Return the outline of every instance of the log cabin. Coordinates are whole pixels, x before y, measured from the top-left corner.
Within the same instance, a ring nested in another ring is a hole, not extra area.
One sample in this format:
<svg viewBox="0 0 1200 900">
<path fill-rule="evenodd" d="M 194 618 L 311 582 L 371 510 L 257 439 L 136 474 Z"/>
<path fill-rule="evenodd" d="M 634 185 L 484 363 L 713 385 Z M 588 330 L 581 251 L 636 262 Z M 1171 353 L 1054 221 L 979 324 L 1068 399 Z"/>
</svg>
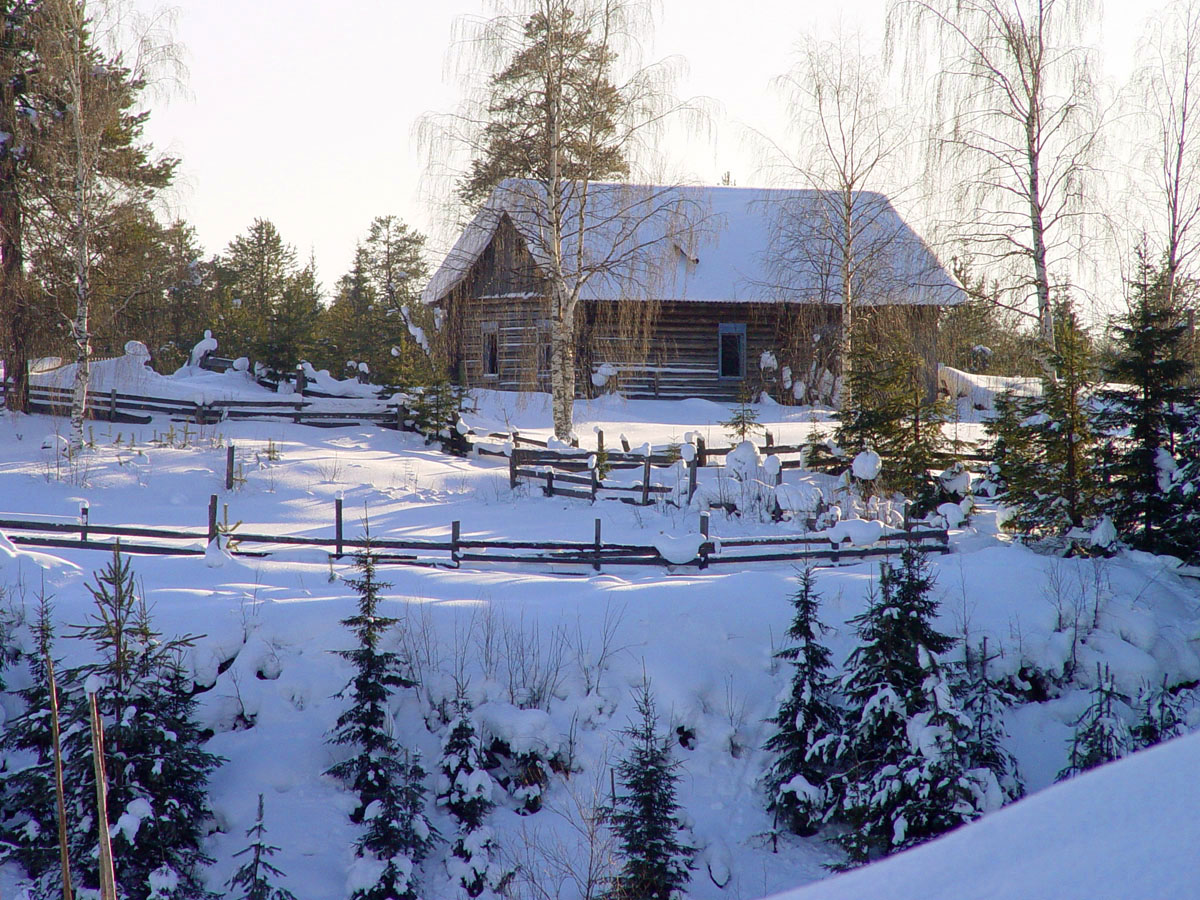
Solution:
<svg viewBox="0 0 1200 900">
<path fill-rule="evenodd" d="M 935 383 L 938 310 L 965 300 L 963 291 L 882 194 L 729 187 L 679 187 L 590 183 L 576 195 L 568 191 L 551 216 L 544 189 L 538 182 L 513 179 L 502 183 L 466 227 L 423 291 L 422 301 L 434 308 L 442 350 L 453 378 L 466 387 L 506 390 L 549 390 L 551 313 L 545 274 L 551 259 L 560 258 L 569 283 L 581 283 L 575 328 L 577 396 L 616 390 L 629 398 L 701 398 L 725 402 L 766 390 L 784 403 L 829 400 L 838 374 L 843 284 L 850 283 L 856 328 L 872 329 L 887 340 L 905 340 L 926 363 L 930 387 Z"/>
</svg>

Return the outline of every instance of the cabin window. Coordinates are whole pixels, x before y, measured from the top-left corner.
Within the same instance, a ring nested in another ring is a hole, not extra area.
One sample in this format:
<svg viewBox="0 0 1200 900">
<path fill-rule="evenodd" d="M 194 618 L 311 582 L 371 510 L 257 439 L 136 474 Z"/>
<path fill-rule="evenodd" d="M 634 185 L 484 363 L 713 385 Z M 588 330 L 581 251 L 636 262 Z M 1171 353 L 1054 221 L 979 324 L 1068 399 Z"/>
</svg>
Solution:
<svg viewBox="0 0 1200 900">
<path fill-rule="evenodd" d="M 746 369 L 746 325 L 742 323 L 720 323 L 718 330 L 718 373 L 720 378 L 744 378 Z"/>
<path fill-rule="evenodd" d="M 498 323 L 483 323 L 482 330 L 482 372 L 484 377 L 495 378 L 499 376 L 500 368 Z"/>
</svg>

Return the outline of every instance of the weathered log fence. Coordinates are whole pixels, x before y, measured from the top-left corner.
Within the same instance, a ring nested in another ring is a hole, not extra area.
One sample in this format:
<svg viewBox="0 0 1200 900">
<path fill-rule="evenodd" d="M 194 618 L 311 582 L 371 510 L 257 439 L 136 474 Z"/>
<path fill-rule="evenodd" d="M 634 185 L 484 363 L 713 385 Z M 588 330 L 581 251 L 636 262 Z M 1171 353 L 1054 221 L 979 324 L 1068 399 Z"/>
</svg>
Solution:
<svg viewBox="0 0 1200 900">
<path fill-rule="evenodd" d="M 833 542 L 827 534 L 796 534 L 760 537 L 712 537 L 707 513 L 702 514 L 694 551 L 683 559 L 674 551 L 668 556 L 657 546 L 603 540 L 601 519 L 596 518 L 591 541 L 544 541 L 465 537 L 460 520 L 450 523 L 448 539 L 398 538 L 373 535 L 368 542 L 383 563 L 447 567 L 527 564 L 581 566 L 599 572 L 603 565 L 706 569 L 714 565 L 771 562 L 787 562 L 826 565 L 894 554 L 899 544 L 909 543 L 926 552 L 948 553 L 948 531 L 916 528 L 884 534 L 870 546 L 850 546 Z M 84 504 L 77 518 L 0 514 L 0 529 L 13 544 L 36 547 L 111 551 L 118 540 L 123 552 L 137 555 L 202 556 L 213 541 L 223 537 L 231 554 L 261 557 L 290 548 L 311 548 L 336 559 L 356 553 L 368 545 L 366 539 L 344 537 L 341 499 L 335 501 L 332 537 L 249 531 L 224 525 L 217 520 L 217 494 L 208 500 L 206 528 L 99 524 Z"/>
</svg>

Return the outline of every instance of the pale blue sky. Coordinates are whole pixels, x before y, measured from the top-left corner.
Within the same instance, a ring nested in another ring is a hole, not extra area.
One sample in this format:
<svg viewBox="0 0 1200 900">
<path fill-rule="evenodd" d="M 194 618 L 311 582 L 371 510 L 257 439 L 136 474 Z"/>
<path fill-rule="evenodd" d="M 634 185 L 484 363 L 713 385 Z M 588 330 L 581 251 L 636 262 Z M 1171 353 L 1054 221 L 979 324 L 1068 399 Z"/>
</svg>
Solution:
<svg viewBox="0 0 1200 900">
<path fill-rule="evenodd" d="M 155 107 L 147 132 L 159 150 L 181 156 L 180 183 L 170 202 L 196 227 L 208 253 L 219 251 L 257 216 L 270 218 L 304 258 L 313 250 L 326 289 L 348 268 L 355 242 L 363 236 L 372 217 L 391 212 L 424 231 L 432 228 L 431 210 L 421 195 L 423 165 L 412 130 L 422 112 L 452 110 L 460 92 L 443 73 L 454 17 L 486 12 L 483 0 L 350 0 L 334 5 L 316 0 L 183 0 L 177 4 L 177 36 L 186 49 L 189 91 Z M 772 135 L 782 133 L 782 106 L 769 89 L 770 80 L 788 69 L 790 50 L 805 29 L 832 29 L 839 17 L 843 27 L 858 27 L 868 41 L 880 38 L 884 0 L 748 0 L 663 0 L 649 57 L 682 54 L 691 71 L 679 90 L 682 95 L 708 95 L 720 103 L 725 116 L 716 122 L 717 146 L 686 150 L 686 136 L 665 151 L 696 180 L 713 182 L 728 168 L 743 185 L 760 179 L 741 139 L 746 124 Z M 1105 31 L 1111 35 L 1137 33 L 1143 5 L 1126 0 L 1108 4 Z"/>
</svg>

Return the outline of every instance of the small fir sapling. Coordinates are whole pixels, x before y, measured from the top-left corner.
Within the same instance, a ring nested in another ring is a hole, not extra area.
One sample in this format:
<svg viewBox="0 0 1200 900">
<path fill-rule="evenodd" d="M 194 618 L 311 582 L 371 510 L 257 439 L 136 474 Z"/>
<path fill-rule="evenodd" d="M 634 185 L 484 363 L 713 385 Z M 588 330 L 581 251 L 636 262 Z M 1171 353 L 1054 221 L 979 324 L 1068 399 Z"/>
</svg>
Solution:
<svg viewBox="0 0 1200 900">
<path fill-rule="evenodd" d="M 289 890 L 271 885 L 270 878 L 284 878 L 285 874 L 268 860 L 281 849 L 266 843 L 265 834 L 263 795 L 259 793 L 256 822 L 245 832 L 251 843 L 234 854 L 234 858 L 247 856 L 246 861 L 236 870 L 227 883 L 231 893 L 226 895 L 229 900 L 297 900 Z"/>
<path fill-rule="evenodd" d="M 1184 310 L 1170 290 L 1166 264 L 1156 267 L 1150 262 L 1145 245 L 1138 246 L 1136 275 L 1129 283 L 1131 294 L 1127 311 L 1113 323 L 1117 354 L 1103 372 L 1110 386 L 1098 393 L 1103 402 L 1097 423 L 1110 437 L 1114 447 L 1104 474 L 1112 495 L 1104 507 L 1123 538 L 1137 548 L 1157 553 L 1169 546 L 1161 537 L 1162 528 L 1171 513 L 1169 483 L 1175 439 L 1188 425 L 1187 411 L 1197 403 L 1196 390 L 1184 384 L 1193 367 L 1184 357 L 1189 329 Z"/>
<path fill-rule="evenodd" d="M 967 764 L 974 769 L 985 769 L 991 772 L 1003 796 L 1003 802 L 1008 803 L 1020 798 L 1024 789 L 1015 758 L 1005 747 L 1008 735 L 1004 722 L 1004 710 L 1018 702 L 1016 697 L 1007 691 L 1002 684 L 992 679 L 988 672 L 989 657 L 987 641 L 984 637 L 974 661 L 968 656 L 963 680 L 958 687 L 961 705 L 970 720 L 970 732 L 965 738 Z"/>
<path fill-rule="evenodd" d="M 671 738 L 660 736 L 649 680 L 643 677 L 641 687 L 633 694 L 638 717 L 622 733 L 629 742 L 629 752 L 617 765 L 617 780 L 620 791 L 608 815 L 620 847 L 620 868 L 607 893 L 613 900 L 636 897 L 648 900 L 679 900 L 688 886 L 695 849 L 684 841 L 676 796 L 679 763 L 671 757 Z"/>
<path fill-rule="evenodd" d="M 752 406 L 751 397 L 747 392 L 743 392 L 739 398 L 738 404 L 734 409 L 729 419 L 721 423 L 726 429 L 730 440 L 738 443 L 752 439 L 760 427 L 758 423 L 758 411 Z"/>
<path fill-rule="evenodd" d="M 424 773 L 418 754 L 402 747 L 392 734 L 389 704 L 395 690 L 416 685 L 405 673 L 406 665 L 400 654 L 382 649 L 383 635 L 399 621 L 379 614 L 380 591 L 391 585 L 376 580 L 376 562 L 368 529 L 362 551 L 356 555 L 355 566 L 360 576 L 345 581 L 358 595 L 358 612 L 341 622 L 359 638 L 356 649 L 336 652 L 353 665 L 355 675 L 339 696 L 349 699 L 349 706 L 338 719 L 329 743 L 353 748 L 356 754 L 328 769 L 328 773 L 359 794 L 359 804 L 350 819 L 366 826 L 356 845 L 358 856 L 375 860 L 380 867 L 371 884 L 355 888 L 352 900 L 415 900 L 417 893 L 417 867 L 436 841 L 436 834 L 425 815 Z"/>
<path fill-rule="evenodd" d="M 1184 701 L 1182 697 L 1168 687 L 1166 674 L 1160 688 L 1142 691 L 1141 703 L 1143 710 L 1142 719 L 1130 730 L 1134 746 L 1138 748 L 1146 748 L 1189 732 Z"/>
<path fill-rule="evenodd" d="M 494 781 L 485 768 L 468 701 L 461 694 L 456 703 L 456 715 L 450 724 L 441 759 L 438 804 L 445 806 L 458 823 L 458 834 L 453 843 L 447 865 L 452 877 L 457 880 L 469 897 L 477 897 L 487 889 L 498 893 L 512 877 L 512 870 L 495 862 L 497 846 L 491 831 L 484 823 L 494 806 L 492 795 Z"/>
<path fill-rule="evenodd" d="M 840 713 L 832 698 L 835 683 L 830 674 L 830 651 L 819 642 L 825 628 L 818 619 L 821 596 L 816 591 L 815 570 L 809 565 L 799 574 L 797 591 L 791 596 L 795 614 L 786 636 L 790 643 L 774 655 L 793 667 L 791 685 L 775 716 L 768 720 L 779 730 L 766 741 L 765 749 L 776 756 L 765 778 L 769 796 L 768 809 L 790 830 L 806 835 L 815 833 L 824 819 L 827 803 L 823 784 L 828 773 L 827 756 L 842 731 Z"/>
<path fill-rule="evenodd" d="M 32 624 L 33 650 L 23 656 L 31 677 L 29 687 L 16 692 L 23 704 L 23 712 L 6 722 L 0 745 L 6 753 L 32 757 L 28 764 L 9 768 L 0 786 L 2 821 L 0 833 L 8 857 L 16 860 L 36 882 L 48 873 L 58 878 L 59 852 L 58 848 L 50 702 L 47 661 L 52 658 L 54 641 L 51 597 L 43 592 L 39 597 L 36 621 Z M 60 704 L 64 704 L 71 688 L 60 675 L 57 684 Z"/>
<path fill-rule="evenodd" d="M 847 852 L 850 865 L 858 865 L 916 844 L 980 815 L 987 801 L 987 785 L 967 766 L 965 738 L 970 723 L 955 699 L 935 654 L 945 653 L 956 641 L 932 627 L 938 604 L 931 595 L 934 579 L 925 556 L 910 545 L 902 550 L 899 568 L 883 563 L 878 588 L 865 612 L 853 620 L 860 642 L 848 659 L 841 687 L 846 700 L 845 733 L 835 749 L 835 773 L 829 777 L 830 817 L 849 827 L 834 840 Z"/>
<path fill-rule="evenodd" d="M 90 622 L 76 627 L 76 636 L 94 643 L 101 661 L 71 673 L 69 682 L 87 685 L 87 690 L 73 692 L 64 720 L 86 721 L 87 695 L 94 690 L 103 722 L 108 789 L 108 809 L 118 820 L 111 824 L 116 881 L 129 900 L 190 900 L 211 897 L 202 882 L 200 867 L 213 861 L 201 849 L 207 823 L 212 817 L 207 798 L 208 778 L 224 760 L 202 749 L 204 737 L 195 718 L 196 701 L 180 655 L 193 641 L 188 637 L 165 640 L 152 627 L 149 612 L 130 566 L 117 547 L 110 565 L 95 576 L 96 586 L 88 586 L 97 609 Z M 63 736 L 68 810 L 94 810 L 95 788 L 88 728 L 66 727 Z M 71 823 L 71 856 L 81 888 L 97 888 L 94 818 L 82 812 Z"/>
<path fill-rule="evenodd" d="M 609 817 L 620 847 L 620 871 L 612 880 L 606 895 L 615 900 L 637 897 L 646 900 L 677 900 L 683 896 L 690 878 L 695 849 L 682 838 L 676 795 L 679 763 L 672 759 L 670 737 L 659 736 L 656 711 L 648 680 L 644 678 L 641 687 L 634 694 L 637 717 L 622 733 L 629 743 L 628 753 L 617 766 L 616 777 L 621 792 L 615 799 Z"/>
<path fill-rule="evenodd" d="M 1088 770 L 1123 757 L 1131 750 L 1131 737 L 1119 707 L 1125 704 L 1117 691 L 1110 669 L 1097 663 L 1097 681 L 1092 691 L 1089 705 L 1075 722 L 1068 765 L 1058 773 L 1056 780 L 1062 781 Z"/>
</svg>

